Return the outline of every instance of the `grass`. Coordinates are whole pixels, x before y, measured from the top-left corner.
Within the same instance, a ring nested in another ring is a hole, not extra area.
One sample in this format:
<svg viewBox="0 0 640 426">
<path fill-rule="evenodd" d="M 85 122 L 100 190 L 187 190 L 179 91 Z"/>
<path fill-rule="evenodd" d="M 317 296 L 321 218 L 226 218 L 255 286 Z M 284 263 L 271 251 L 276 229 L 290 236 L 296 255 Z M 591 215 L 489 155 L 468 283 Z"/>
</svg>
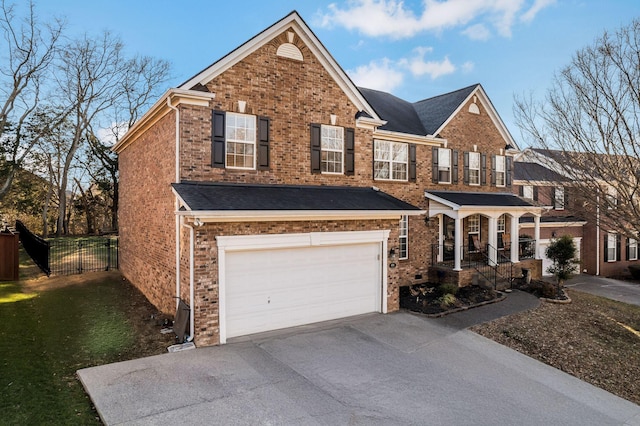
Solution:
<svg viewBox="0 0 640 426">
<path fill-rule="evenodd" d="M 499 343 L 509 347 L 637 404 L 640 404 L 640 334 L 640 307 L 623 303 L 576 291 L 566 290 L 572 300 L 572 304 L 559 304 L 543 303 L 535 309 L 502 318 L 492 322 L 473 327 L 472 330 Z"/>
<path fill-rule="evenodd" d="M 173 343 L 171 335 L 162 335 L 157 320 L 151 318 L 158 313 L 135 288 L 121 278 L 117 272 L 102 272 L 68 277 L 49 278 L 42 277 L 34 281 L 0 283 L 0 316 L 2 323 L 0 330 L 0 402 L 0 424 L 100 424 L 98 417 L 76 376 L 76 371 L 81 368 L 136 358 L 166 352 L 166 347 Z M 27 276 L 35 273 L 23 258 L 25 268 L 20 269 Z"/>
</svg>

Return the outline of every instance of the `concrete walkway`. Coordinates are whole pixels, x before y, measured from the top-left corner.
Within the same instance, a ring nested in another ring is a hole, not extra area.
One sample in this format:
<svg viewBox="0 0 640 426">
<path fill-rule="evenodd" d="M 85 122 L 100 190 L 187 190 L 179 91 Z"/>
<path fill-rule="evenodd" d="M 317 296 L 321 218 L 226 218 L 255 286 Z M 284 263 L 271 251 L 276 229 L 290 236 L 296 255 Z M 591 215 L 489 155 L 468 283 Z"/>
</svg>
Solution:
<svg viewBox="0 0 640 426">
<path fill-rule="evenodd" d="M 235 339 L 227 345 L 203 348 L 80 370 L 78 375 L 106 425 L 166 425 L 179 424 L 208 425 L 396 425 L 419 424 L 442 425 L 532 425 L 550 424 L 603 425 L 640 425 L 640 407 L 546 365 L 464 329 L 473 311 L 485 317 L 536 302 L 523 293 L 513 292 L 506 301 L 439 319 L 431 319 L 407 313 L 373 314 Z"/>
<path fill-rule="evenodd" d="M 576 276 L 565 283 L 565 287 L 607 298 L 629 304 L 640 306 L 640 284 L 632 282 L 625 281 L 583 274 Z"/>
</svg>

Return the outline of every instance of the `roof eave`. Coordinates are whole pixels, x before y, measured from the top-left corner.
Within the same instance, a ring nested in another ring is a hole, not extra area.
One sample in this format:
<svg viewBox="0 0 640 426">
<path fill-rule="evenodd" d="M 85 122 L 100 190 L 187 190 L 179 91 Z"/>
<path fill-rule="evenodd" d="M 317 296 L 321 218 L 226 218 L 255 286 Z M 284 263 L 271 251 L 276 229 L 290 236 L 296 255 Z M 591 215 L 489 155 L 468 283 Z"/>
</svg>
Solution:
<svg viewBox="0 0 640 426">
<path fill-rule="evenodd" d="M 218 210 L 179 210 L 174 213 L 179 216 L 197 219 L 201 223 L 236 222 L 286 221 L 329 220 L 354 220 L 363 219 L 367 220 L 380 219 L 398 219 L 403 215 L 412 216 L 423 215 L 427 212 L 423 210 L 226 210 L 222 211 Z"/>
</svg>

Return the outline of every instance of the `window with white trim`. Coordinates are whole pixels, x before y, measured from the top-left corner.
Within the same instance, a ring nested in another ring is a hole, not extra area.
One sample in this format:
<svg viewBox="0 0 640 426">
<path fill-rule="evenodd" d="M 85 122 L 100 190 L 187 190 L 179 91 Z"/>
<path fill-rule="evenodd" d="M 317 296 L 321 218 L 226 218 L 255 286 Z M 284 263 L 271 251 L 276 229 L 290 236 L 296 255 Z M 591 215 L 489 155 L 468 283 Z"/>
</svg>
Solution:
<svg viewBox="0 0 640 426">
<path fill-rule="evenodd" d="M 627 257 L 628 255 L 628 260 L 637 260 L 638 258 L 638 242 L 636 239 L 630 238 L 628 240 L 628 249 Z"/>
<path fill-rule="evenodd" d="M 439 148 L 438 151 L 438 179 L 439 183 L 451 183 L 451 169 L 452 171 L 451 163 L 451 149 Z"/>
<path fill-rule="evenodd" d="M 480 221 L 480 215 L 478 214 L 467 217 L 468 241 L 468 248 L 470 252 L 478 251 L 481 249 L 480 244 L 480 228 L 481 230 Z"/>
<path fill-rule="evenodd" d="M 374 179 L 379 180 L 385 180 L 408 181 L 408 144 L 404 143 L 400 143 L 381 140 L 374 140 Z"/>
<path fill-rule="evenodd" d="M 226 167 L 230 168 L 245 169 L 255 169 L 256 120 L 256 116 L 250 115 L 227 112 L 226 117 Z"/>
<path fill-rule="evenodd" d="M 557 210 L 564 210 L 565 206 L 565 188 L 561 186 L 555 188 L 554 203 L 554 209 Z"/>
<path fill-rule="evenodd" d="M 498 248 L 503 249 L 505 246 L 504 235 L 506 231 L 506 217 L 503 213 L 497 220 L 497 236 Z"/>
<path fill-rule="evenodd" d="M 617 245 L 617 234 L 613 233 L 608 233 L 607 236 L 607 261 L 610 262 L 615 262 L 617 259 L 617 251 L 616 253 Z"/>
<path fill-rule="evenodd" d="M 321 172 L 326 173 L 330 173 L 343 174 L 344 143 L 344 128 L 335 126 L 323 125 L 321 127 Z"/>
<path fill-rule="evenodd" d="M 533 186 L 531 185 L 523 185 L 523 197 L 529 199 L 533 200 L 534 198 L 534 193 Z"/>
<path fill-rule="evenodd" d="M 608 187 L 607 188 L 607 208 L 610 209 L 617 207 L 618 203 L 618 192 L 616 188 L 611 186 L 610 186 Z"/>
<path fill-rule="evenodd" d="M 469 185 L 480 185 L 480 179 L 481 161 L 479 152 L 469 152 Z"/>
<path fill-rule="evenodd" d="M 399 259 L 403 260 L 404 259 L 408 259 L 408 215 L 403 215 L 400 221 L 399 234 Z"/>
<path fill-rule="evenodd" d="M 506 171 L 505 163 L 506 161 L 505 156 L 500 155 L 496 155 L 495 158 L 496 163 L 495 166 L 495 174 L 496 172 L 495 180 L 496 186 L 505 186 L 506 179 L 505 176 L 505 169 Z"/>
</svg>

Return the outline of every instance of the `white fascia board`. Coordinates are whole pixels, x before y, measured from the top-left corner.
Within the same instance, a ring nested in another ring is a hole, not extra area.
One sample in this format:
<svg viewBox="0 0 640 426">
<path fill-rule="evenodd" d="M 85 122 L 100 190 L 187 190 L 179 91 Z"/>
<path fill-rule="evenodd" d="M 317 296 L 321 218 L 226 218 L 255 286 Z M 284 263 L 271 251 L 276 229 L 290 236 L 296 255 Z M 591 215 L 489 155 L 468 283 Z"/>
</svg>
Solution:
<svg viewBox="0 0 640 426">
<path fill-rule="evenodd" d="M 225 211 L 207 211 L 182 210 L 174 212 L 180 216 L 197 218 L 201 223 L 235 222 L 282 221 L 334 220 L 353 220 L 362 219 L 366 220 L 381 219 L 400 219 L 401 215 L 414 216 L 425 214 L 427 211 L 419 210 L 347 210 L 330 210 L 326 211 L 310 210 L 276 210 L 240 211 L 241 210 Z"/>
<path fill-rule="evenodd" d="M 506 126 L 495 109 L 492 103 L 481 85 L 477 85 L 476 87 L 468 96 L 445 121 L 437 130 L 434 134 L 439 134 L 460 111 L 473 96 L 478 96 L 488 113 L 492 121 L 505 141 L 516 149 L 516 151 L 520 151 L 518 145 Z"/>
<path fill-rule="evenodd" d="M 586 225 L 588 223 L 585 221 L 574 221 L 570 222 L 540 222 L 540 228 L 553 228 L 574 227 L 578 227 Z M 525 228 L 534 228 L 535 223 L 530 223 L 520 223 L 518 227 Z"/>
<path fill-rule="evenodd" d="M 356 127 L 361 128 L 367 129 L 374 130 L 383 125 L 387 124 L 387 121 L 368 117 L 358 117 L 356 120 Z"/>
<path fill-rule="evenodd" d="M 353 103 L 359 111 L 365 111 L 375 119 L 380 120 L 380 118 L 372 107 L 368 103 L 350 79 L 298 14 L 293 12 L 249 40 L 183 84 L 181 88 L 189 88 L 199 83 L 204 85 L 224 72 L 260 48 L 289 27 L 293 27 L 296 33 L 302 40 Z"/>
<path fill-rule="evenodd" d="M 445 199 L 434 195 L 429 193 L 428 191 L 425 191 L 425 197 L 429 200 L 431 200 L 443 205 L 453 210 L 458 210 L 461 206 L 457 204 L 449 201 Z"/>
<path fill-rule="evenodd" d="M 205 92 L 190 90 L 172 88 L 167 90 L 151 108 L 135 123 L 111 149 L 114 152 L 118 153 L 125 149 L 134 140 L 136 136 L 143 132 L 158 121 L 171 110 L 167 104 L 168 101 L 174 107 L 183 104 L 202 106 L 208 106 L 210 101 L 215 98 L 215 93 Z"/>
<path fill-rule="evenodd" d="M 320 232 L 285 234 L 253 235 L 223 236 L 216 236 L 218 248 L 226 251 L 255 250 L 310 247 L 339 245 L 359 243 L 374 243 L 386 241 L 390 233 L 390 230 L 377 230 L 373 231 L 350 231 L 328 232 Z"/>
<path fill-rule="evenodd" d="M 375 139 L 380 139 L 399 142 L 413 143 L 432 146 L 444 146 L 447 139 L 438 138 L 428 135 L 424 136 L 420 135 L 416 135 L 392 131 L 376 129 L 373 135 Z"/>
</svg>

